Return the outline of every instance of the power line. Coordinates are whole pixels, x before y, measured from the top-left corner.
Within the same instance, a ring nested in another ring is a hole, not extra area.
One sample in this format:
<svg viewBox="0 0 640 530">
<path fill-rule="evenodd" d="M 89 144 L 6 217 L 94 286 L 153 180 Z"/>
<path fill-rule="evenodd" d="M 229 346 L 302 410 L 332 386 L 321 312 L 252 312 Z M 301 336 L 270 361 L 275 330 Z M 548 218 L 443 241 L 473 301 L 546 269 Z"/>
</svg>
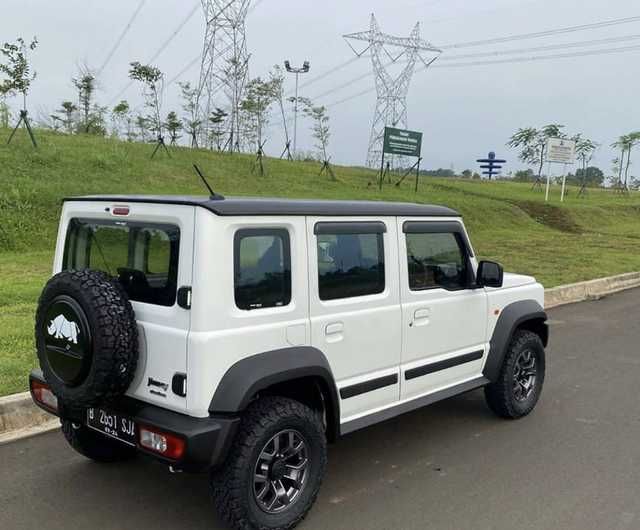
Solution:
<svg viewBox="0 0 640 530">
<path fill-rule="evenodd" d="M 147 62 L 147 63 L 151 63 L 157 59 L 160 55 L 169 45 L 178 34 L 185 26 L 195 13 L 200 6 L 200 2 L 197 2 L 184 19 L 180 23 L 167 39 Z M 108 104 L 109 107 L 116 101 L 132 86 L 133 82 L 131 79 Z"/>
<path fill-rule="evenodd" d="M 520 34 L 483 40 L 471 41 L 440 46 L 441 49 L 457 49 L 461 48 L 492 44 L 497 44 L 517 40 L 536 38 L 560 34 L 607 27 L 640 21 L 640 16 L 629 17 L 581 25 L 559 28 L 532 33 Z"/>
<path fill-rule="evenodd" d="M 169 37 L 161 46 L 157 51 L 148 61 L 148 63 L 153 63 L 169 45 L 178 34 L 185 26 L 193 16 L 200 7 L 200 1 L 194 5 L 192 9 Z"/>
<path fill-rule="evenodd" d="M 441 57 L 438 61 L 452 61 L 456 60 L 518 54 L 543 51 L 547 51 L 597 45 L 631 41 L 636 40 L 640 38 L 640 34 L 634 34 L 625 36 L 590 40 L 534 47 L 495 51 L 489 52 L 484 52 Z"/>
<path fill-rule="evenodd" d="M 578 52 L 539 56 L 505 59 L 486 61 L 475 61 L 463 63 L 441 64 L 432 65 L 430 68 L 454 68 L 478 66 L 513 63 L 534 62 L 547 60 L 613 54 L 622 53 L 632 51 L 640 50 L 640 45 L 622 47 Z M 329 108 L 342 104 L 375 91 L 375 86 L 333 102 L 324 105 Z M 424 67 L 417 70 L 419 71 L 424 70 Z"/>
<path fill-rule="evenodd" d="M 97 72 L 97 76 L 99 76 L 108 64 L 119 47 L 122 41 L 130 29 L 133 23 L 137 17 L 142 8 L 146 2 L 146 0 L 141 0 L 138 5 L 125 27 L 117 39 L 114 45 L 109 52 L 106 57 L 104 61 L 100 67 Z"/>
</svg>

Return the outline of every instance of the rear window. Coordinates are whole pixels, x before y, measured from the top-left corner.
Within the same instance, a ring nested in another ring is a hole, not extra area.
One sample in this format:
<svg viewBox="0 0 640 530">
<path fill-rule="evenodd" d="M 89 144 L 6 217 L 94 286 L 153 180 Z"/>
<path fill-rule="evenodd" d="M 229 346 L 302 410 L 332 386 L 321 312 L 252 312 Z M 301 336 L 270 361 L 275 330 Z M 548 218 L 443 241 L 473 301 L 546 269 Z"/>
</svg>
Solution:
<svg viewBox="0 0 640 530">
<path fill-rule="evenodd" d="M 118 278 L 131 300 L 165 306 L 174 306 L 176 297 L 180 231 L 176 225 L 101 220 L 71 219 L 67 233 L 63 263 L 63 270 L 76 270 L 88 268 L 103 271 Z"/>
</svg>

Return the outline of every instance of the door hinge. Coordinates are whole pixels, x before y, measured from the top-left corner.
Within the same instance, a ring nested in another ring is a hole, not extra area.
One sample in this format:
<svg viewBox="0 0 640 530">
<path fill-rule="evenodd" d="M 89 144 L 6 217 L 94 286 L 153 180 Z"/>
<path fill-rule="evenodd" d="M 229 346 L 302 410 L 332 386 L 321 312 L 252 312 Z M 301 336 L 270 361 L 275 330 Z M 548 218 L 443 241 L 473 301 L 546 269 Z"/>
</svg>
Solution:
<svg viewBox="0 0 640 530">
<path fill-rule="evenodd" d="M 177 294 L 177 302 L 180 307 L 184 309 L 191 309 L 192 293 L 192 288 L 189 286 L 183 286 L 178 289 Z"/>
</svg>

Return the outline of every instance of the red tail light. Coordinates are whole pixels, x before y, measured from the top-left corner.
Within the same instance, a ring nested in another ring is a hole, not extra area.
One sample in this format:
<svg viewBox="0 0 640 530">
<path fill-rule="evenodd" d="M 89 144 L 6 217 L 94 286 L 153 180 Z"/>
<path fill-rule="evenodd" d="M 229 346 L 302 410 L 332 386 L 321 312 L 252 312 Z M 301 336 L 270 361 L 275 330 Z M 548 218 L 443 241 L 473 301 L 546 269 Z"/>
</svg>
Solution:
<svg viewBox="0 0 640 530">
<path fill-rule="evenodd" d="M 112 209 L 112 214 L 118 216 L 125 216 L 129 215 L 131 209 L 127 206 L 114 206 Z"/>
<path fill-rule="evenodd" d="M 178 436 L 148 426 L 140 425 L 138 431 L 139 445 L 143 448 L 173 460 L 179 460 L 184 453 L 185 447 L 185 440 Z"/>
<path fill-rule="evenodd" d="M 40 406 L 53 413 L 57 414 L 58 408 L 58 402 L 57 398 L 53 393 L 48 385 L 39 381 L 32 379 L 30 382 L 30 388 L 32 397 Z"/>
</svg>

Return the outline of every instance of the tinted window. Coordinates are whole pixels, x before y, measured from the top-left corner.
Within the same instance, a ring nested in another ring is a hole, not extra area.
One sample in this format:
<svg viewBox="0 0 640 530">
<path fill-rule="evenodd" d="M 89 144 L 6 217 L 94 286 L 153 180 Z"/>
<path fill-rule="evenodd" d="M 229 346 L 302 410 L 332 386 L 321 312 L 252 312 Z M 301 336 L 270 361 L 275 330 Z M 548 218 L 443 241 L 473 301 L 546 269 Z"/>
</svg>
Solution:
<svg viewBox="0 0 640 530">
<path fill-rule="evenodd" d="M 64 270 L 89 268 L 103 271 L 118 278 L 131 300 L 159 305 L 172 306 L 175 302 L 177 283 L 180 232 L 177 226 L 120 221 L 111 221 L 72 219 L 68 227 L 63 264 Z"/>
<path fill-rule="evenodd" d="M 467 287 L 468 281 L 467 259 L 458 234 L 450 233 L 407 233 L 406 238 L 410 290 L 417 290 L 441 287 L 448 289 L 457 289 Z"/>
<path fill-rule="evenodd" d="M 238 231 L 235 236 L 234 250 L 235 288 L 235 300 L 238 308 L 246 310 L 283 306 L 288 305 L 291 299 L 290 248 L 288 231 L 281 229 L 248 229 Z"/>
<path fill-rule="evenodd" d="M 383 292 L 385 284 L 383 234 L 379 233 L 357 234 L 317 234 L 317 241 L 319 286 L 319 295 L 321 300 L 329 300 L 374 294 Z"/>
</svg>

